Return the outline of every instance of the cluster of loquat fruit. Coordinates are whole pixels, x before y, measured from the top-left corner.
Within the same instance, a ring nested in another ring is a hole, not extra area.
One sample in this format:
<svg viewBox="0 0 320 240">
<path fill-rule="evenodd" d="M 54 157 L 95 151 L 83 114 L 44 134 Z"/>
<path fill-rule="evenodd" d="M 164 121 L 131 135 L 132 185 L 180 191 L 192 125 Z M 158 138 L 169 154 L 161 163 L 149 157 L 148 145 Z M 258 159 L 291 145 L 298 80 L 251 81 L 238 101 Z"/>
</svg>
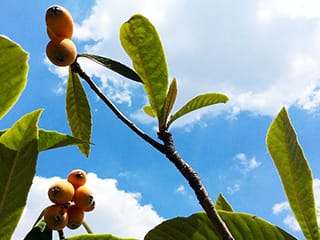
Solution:
<svg viewBox="0 0 320 240">
<path fill-rule="evenodd" d="M 47 9 L 45 18 L 46 22 L 47 29 L 47 33 L 50 40 L 46 48 L 46 53 L 48 58 L 54 65 L 59 66 L 67 66 L 72 64 L 76 60 L 77 54 L 76 46 L 71 39 L 72 38 L 74 25 L 72 15 L 64 8 L 55 4 Z"/>
<path fill-rule="evenodd" d="M 84 212 L 87 212 L 93 210 L 95 206 L 95 202 L 92 194 L 90 189 L 85 185 L 86 181 L 86 174 L 82 169 L 77 169 L 70 172 L 68 176 L 67 180 L 58 181 L 52 185 L 50 187 L 48 191 L 48 197 L 54 204 L 46 208 L 44 215 L 44 219 L 46 223 L 47 227 L 53 230 L 61 230 L 65 227 L 72 229 L 78 228 L 83 222 L 84 216 Z"/>
</svg>

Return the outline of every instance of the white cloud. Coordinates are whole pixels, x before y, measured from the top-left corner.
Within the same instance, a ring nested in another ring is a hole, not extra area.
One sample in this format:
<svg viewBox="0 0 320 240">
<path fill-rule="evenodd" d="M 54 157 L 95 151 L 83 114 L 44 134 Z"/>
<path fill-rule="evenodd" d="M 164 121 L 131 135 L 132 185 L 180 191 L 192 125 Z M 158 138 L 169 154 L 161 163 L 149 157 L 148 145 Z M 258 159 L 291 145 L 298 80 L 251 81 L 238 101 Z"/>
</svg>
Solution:
<svg viewBox="0 0 320 240">
<path fill-rule="evenodd" d="M 240 166 L 240 169 L 241 173 L 246 174 L 251 171 L 259 167 L 262 163 L 257 161 L 254 156 L 252 158 L 248 158 L 244 153 L 239 153 L 235 155 L 234 159 L 237 160 Z"/>
<path fill-rule="evenodd" d="M 227 192 L 228 194 L 232 195 L 238 192 L 239 190 L 240 192 L 240 185 L 239 184 L 235 184 L 231 186 L 228 186 L 227 188 Z"/>
<path fill-rule="evenodd" d="M 284 211 L 286 211 L 290 210 L 290 207 L 288 202 L 286 200 L 285 202 L 277 203 L 273 206 L 272 210 L 273 214 L 278 214 Z"/>
<path fill-rule="evenodd" d="M 283 221 L 286 226 L 290 229 L 294 231 L 301 231 L 301 229 L 297 221 L 294 216 L 293 216 L 289 214 L 287 215 L 286 216 Z"/>
<path fill-rule="evenodd" d="M 294 231 L 301 231 L 301 229 L 290 208 L 288 201 L 283 201 L 285 202 L 276 203 L 272 208 L 273 215 L 274 214 L 278 215 L 281 213 L 285 213 L 285 217 L 283 220 L 284 224 L 290 229 Z M 317 213 L 318 222 L 320 222 L 320 214 L 319 210 L 320 208 L 320 179 L 314 179 L 313 182 L 313 188 Z"/>
<path fill-rule="evenodd" d="M 229 96 L 230 100 L 228 104 L 218 108 L 216 106 L 205 109 L 180 120 L 175 126 L 181 127 L 201 121 L 203 114 L 214 115 L 225 111 L 232 115 L 245 111 L 257 114 L 273 116 L 278 112 L 283 105 L 290 107 L 294 106 L 309 111 L 318 109 L 320 102 L 320 53 L 319 49 L 320 33 L 320 6 L 319 1 L 313 0 L 281 0 L 232 3 L 215 1 L 203 1 L 195 5 L 191 2 L 166 0 L 162 1 L 150 0 L 144 0 L 137 2 L 126 0 L 108 1 L 96 0 L 88 16 L 76 24 L 75 39 L 86 44 L 85 51 L 110 57 L 130 65 L 130 61 L 122 49 L 119 40 L 119 26 L 135 13 L 141 13 L 148 17 L 158 30 L 166 53 L 171 76 L 177 76 L 179 92 L 175 109 L 196 95 L 206 92 L 221 92 Z M 90 65 L 85 65 L 90 73 L 101 79 L 103 88 L 112 96 L 115 101 L 121 101 L 129 104 L 135 96 L 136 91 L 131 83 L 118 77 L 110 78 L 110 74 Z"/>
<path fill-rule="evenodd" d="M 186 190 L 184 186 L 184 184 L 183 186 L 182 184 L 178 186 L 176 190 L 176 192 L 182 194 L 182 195 L 186 194 Z"/>
<path fill-rule="evenodd" d="M 96 202 L 96 207 L 94 211 L 86 213 L 85 220 L 93 231 L 95 233 L 106 233 L 115 235 L 121 237 L 132 237 L 142 239 L 146 233 L 156 225 L 164 220 L 153 210 L 151 205 L 140 205 L 141 194 L 126 192 L 117 188 L 117 181 L 114 179 L 101 179 L 94 174 L 89 172 L 87 184 L 93 192 Z M 47 206 L 51 204 L 47 196 L 47 190 L 50 185 L 59 179 L 58 177 L 49 178 L 35 177 L 28 198 L 27 205 L 18 226 L 12 239 L 22 239 L 31 228 L 41 211 Z M 81 233 L 86 233 L 82 227 L 77 231 L 66 230 L 64 235 L 69 236 Z"/>
</svg>

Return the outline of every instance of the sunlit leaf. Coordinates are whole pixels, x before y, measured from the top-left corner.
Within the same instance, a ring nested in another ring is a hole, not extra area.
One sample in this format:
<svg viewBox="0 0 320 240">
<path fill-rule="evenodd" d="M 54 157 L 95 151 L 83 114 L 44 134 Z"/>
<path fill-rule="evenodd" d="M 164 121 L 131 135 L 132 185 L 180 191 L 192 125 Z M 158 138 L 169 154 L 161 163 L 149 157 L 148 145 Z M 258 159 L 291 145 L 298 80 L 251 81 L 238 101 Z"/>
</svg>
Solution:
<svg viewBox="0 0 320 240">
<path fill-rule="evenodd" d="M 110 69 L 115 72 L 127 78 L 141 83 L 142 81 L 138 74 L 133 70 L 127 66 L 121 63 L 116 61 L 109 58 L 104 57 L 90 54 L 79 54 L 79 57 L 85 57 L 96 62 L 105 67 Z"/>
<path fill-rule="evenodd" d="M 163 124 L 164 118 L 163 108 L 166 96 L 168 84 L 168 73 L 166 59 L 159 36 L 155 28 L 148 19 L 141 15 L 138 14 L 133 16 L 120 27 L 120 40 L 123 47 L 132 60 L 134 69 L 142 79 L 144 88 L 147 94 L 151 107 L 156 114 L 159 122 L 159 126 Z"/>
<path fill-rule="evenodd" d="M 73 137 L 66 134 L 60 133 L 56 131 L 52 131 L 41 129 L 39 131 L 39 141 L 38 148 L 39 151 L 43 151 L 60 147 L 79 144 L 88 144 L 88 142 L 84 142 L 84 141 L 78 138 Z"/>
<path fill-rule="evenodd" d="M 156 116 L 152 108 L 150 107 L 152 106 L 147 105 L 149 106 L 144 106 L 143 109 L 144 112 L 151 117 L 154 117 L 152 118 L 156 117 Z"/>
<path fill-rule="evenodd" d="M 28 55 L 21 47 L 11 40 L 5 37 L 0 35 L 0 92 L 0 119 L 7 113 L 16 102 L 21 94 L 26 84 L 27 80 L 28 64 L 27 65 Z"/>
<path fill-rule="evenodd" d="M 271 124 L 267 134 L 267 147 L 277 169 L 279 174 L 291 208 L 303 232 L 306 239 L 319 239 L 319 234 L 313 190 L 313 179 L 311 170 L 305 157 L 302 149 L 299 143 L 294 129 L 291 123 L 287 112 L 285 108 L 283 108 Z"/>
<path fill-rule="evenodd" d="M 65 239 L 68 240 L 136 240 L 138 239 L 130 238 L 119 238 L 115 236 L 108 234 L 83 234 L 81 235 L 73 236 L 69 238 Z"/>
<path fill-rule="evenodd" d="M 221 240 L 221 238 L 209 219 L 205 213 L 198 213 L 186 218 L 182 217 L 175 218 L 164 222 L 149 232 L 146 236 L 144 240 L 217 240 Z M 249 214 L 231 212 L 229 211 L 219 211 L 219 214 L 223 219 L 227 225 L 235 240 L 294 240 L 295 238 L 276 226 L 269 223 L 264 220 Z"/>
<path fill-rule="evenodd" d="M 69 125 L 71 129 L 72 135 L 76 138 L 80 139 L 87 143 L 77 145 L 80 150 L 85 156 L 89 156 L 90 148 L 90 143 L 92 127 L 91 116 L 91 112 L 87 96 L 85 92 L 79 77 L 77 73 L 72 72 L 71 68 L 69 69 L 68 84 L 66 94 L 66 108 Z"/>
<path fill-rule="evenodd" d="M 177 96 L 177 86 L 176 79 L 174 78 L 170 85 L 166 98 L 165 104 L 164 107 L 164 122 L 162 123 L 166 124 L 168 118 L 170 113 L 171 112 Z M 160 126 L 160 131 L 165 129 L 167 127 L 165 126 Z"/>
<path fill-rule="evenodd" d="M 10 239 L 19 220 L 25 205 L 27 197 L 35 172 L 36 162 L 38 154 L 38 120 L 42 110 L 37 110 L 24 116 L 19 120 L 0 137 L 0 189 L 0 240 L 8 240 Z"/>
<path fill-rule="evenodd" d="M 168 127 L 177 119 L 190 112 L 207 106 L 216 104 L 221 103 L 225 103 L 228 101 L 228 97 L 222 94 L 216 93 L 209 93 L 201 95 L 200 95 L 194 98 L 187 103 L 170 118 L 168 123 L 167 125 Z"/>
<path fill-rule="evenodd" d="M 233 212 L 232 206 L 230 205 L 221 193 L 220 193 L 217 199 L 215 204 L 215 208 L 218 210 L 221 210 Z"/>
</svg>

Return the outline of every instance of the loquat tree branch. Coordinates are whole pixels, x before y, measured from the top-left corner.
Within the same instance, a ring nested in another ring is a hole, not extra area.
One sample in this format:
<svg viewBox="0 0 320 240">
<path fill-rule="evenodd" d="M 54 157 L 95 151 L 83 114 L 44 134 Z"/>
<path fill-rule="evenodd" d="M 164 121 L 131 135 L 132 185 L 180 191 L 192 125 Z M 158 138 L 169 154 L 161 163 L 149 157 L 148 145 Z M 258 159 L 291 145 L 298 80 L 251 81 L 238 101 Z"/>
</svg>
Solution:
<svg viewBox="0 0 320 240">
<path fill-rule="evenodd" d="M 213 203 L 206 190 L 198 175 L 180 156 L 174 147 L 173 140 L 172 136 L 170 132 L 164 131 L 158 133 L 158 138 L 164 142 L 162 144 L 158 142 L 145 133 L 122 114 L 118 108 L 111 102 L 97 86 L 90 77 L 83 71 L 78 63 L 74 62 L 71 66 L 72 70 L 73 71 L 79 74 L 79 76 L 87 82 L 90 87 L 111 110 L 119 119 L 139 136 L 157 150 L 166 156 L 166 158 L 170 160 L 188 182 L 190 186 L 194 191 L 197 198 L 200 204 L 206 213 L 208 217 L 223 240 L 233 240 L 232 235 L 226 225 L 221 218 L 215 208 Z"/>
</svg>

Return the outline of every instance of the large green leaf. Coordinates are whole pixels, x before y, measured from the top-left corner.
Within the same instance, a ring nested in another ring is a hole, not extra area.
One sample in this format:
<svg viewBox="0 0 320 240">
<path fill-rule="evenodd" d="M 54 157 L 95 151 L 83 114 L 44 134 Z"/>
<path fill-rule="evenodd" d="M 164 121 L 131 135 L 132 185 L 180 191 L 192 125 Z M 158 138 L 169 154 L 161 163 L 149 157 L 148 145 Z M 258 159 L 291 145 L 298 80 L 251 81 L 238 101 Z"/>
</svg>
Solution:
<svg viewBox="0 0 320 240">
<path fill-rule="evenodd" d="M 62 147 L 66 146 L 79 144 L 83 144 L 87 143 L 80 139 L 71 136 L 66 134 L 55 131 L 42 129 L 39 129 L 38 152 L 39 151 L 45 151 L 51 149 Z M 4 130 L 0 130 L 0 136 L 4 134 L 7 130 L 8 129 Z"/>
<path fill-rule="evenodd" d="M 27 62 L 28 58 L 28 54 L 18 45 L 11 40 L 5 37 L 0 35 L 0 98 L 0 119 L 8 112 L 18 99 L 22 92 L 26 84 L 27 80 L 28 65 Z"/>
<path fill-rule="evenodd" d="M 78 138 L 73 137 L 66 134 L 60 133 L 56 131 L 52 131 L 41 129 L 39 131 L 39 138 L 38 149 L 39 151 L 43 151 L 56 148 L 61 147 L 78 144 L 88 144 L 88 142 L 84 142 L 84 141 Z"/>
<path fill-rule="evenodd" d="M 318 239 L 320 238 L 319 234 L 313 190 L 313 179 L 311 170 L 305 157 L 302 149 L 299 143 L 294 129 L 291 123 L 287 112 L 285 108 L 283 108 L 274 120 L 269 128 L 266 141 L 268 149 L 280 176 L 283 186 L 292 210 L 307 240 L 308 239 Z"/>
<path fill-rule="evenodd" d="M 143 85 L 149 99 L 150 104 L 155 113 L 157 114 L 159 125 L 162 125 L 164 120 L 163 106 L 165 101 L 168 84 L 168 74 L 167 65 L 163 48 L 158 34 L 155 28 L 148 19 L 141 15 L 138 14 L 133 16 L 120 27 L 120 40 L 123 47 L 132 60 L 134 68 L 143 81 Z"/>
<path fill-rule="evenodd" d="M 130 238 L 119 238 L 115 236 L 108 234 L 81 234 L 83 235 L 79 235 L 68 238 L 65 240 L 136 240 L 138 239 Z"/>
<path fill-rule="evenodd" d="M 222 94 L 216 93 L 208 93 L 206 94 L 200 95 L 192 99 L 188 102 L 180 109 L 173 115 L 171 117 L 168 122 L 167 126 L 169 127 L 175 120 L 192 111 L 211 105 L 221 103 L 225 103 L 228 101 L 228 97 Z"/>
<path fill-rule="evenodd" d="M 90 54 L 79 54 L 78 57 L 84 57 L 94 61 L 94 62 L 98 63 L 103 66 L 112 70 L 125 77 L 135 81 L 141 83 L 142 81 L 138 74 L 133 70 L 127 66 L 121 63 L 116 61 L 109 58 L 104 57 Z"/>
<path fill-rule="evenodd" d="M 0 240 L 9 240 L 19 220 L 25 205 L 27 197 L 35 172 L 36 162 L 38 154 L 38 128 L 37 124 L 42 110 L 38 110 L 24 116 L 18 121 L 0 137 L 0 218 Z"/>
<path fill-rule="evenodd" d="M 68 84 L 66 94 L 66 106 L 67 116 L 70 128 L 73 136 L 80 139 L 86 143 L 77 145 L 79 149 L 85 156 L 89 156 L 90 149 L 91 129 L 92 131 L 91 113 L 90 106 L 85 92 L 78 74 L 74 72 L 69 68 Z"/>
<path fill-rule="evenodd" d="M 145 236 L 144 240 L 221 240 L 221 238 L 210 221 L 205 213 L 198 213 L 186 218 L 182 217 L 175 218 L 164 222 L 152 230 Z M 235 240 L 290 240 L 295 238 L 279 228 L 259 218 L 252 215 L 227 211 L 219 211 L 219 214 L 227 225 Z"/>
</svg>

